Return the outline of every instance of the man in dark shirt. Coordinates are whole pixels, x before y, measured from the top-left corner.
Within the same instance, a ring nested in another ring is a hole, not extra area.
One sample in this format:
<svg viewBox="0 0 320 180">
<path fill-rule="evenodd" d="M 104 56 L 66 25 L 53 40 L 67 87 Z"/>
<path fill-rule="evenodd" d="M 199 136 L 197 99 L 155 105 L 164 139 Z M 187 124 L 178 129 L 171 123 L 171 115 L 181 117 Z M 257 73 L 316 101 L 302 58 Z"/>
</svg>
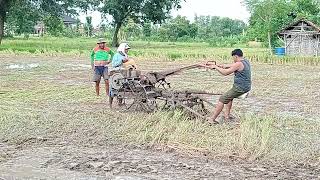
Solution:
<svg viewBox="0 0 320 180">
<path fill-rule="evenodd" d="M 221 96 L 215 110 L 213 115 L 208 120 L 210 124 L 217 123 L 216 119 L 219 115 L 223 109 L 226 104 L 225 117 L 226 120 L 230 119 L 230 112 L 232 107 L 232 103 L 234 98 L 237 98 L 247 93 L 251 90 L 251 67 L 249 61 L 244 58 L 242 50 L 238 49 L 235 49 L 232 53 L 232 58 L 233 56 L 234 63 L 226 65 L 207 64 L 207 67 L 211 69 L 215 69 L 223 75 L 227 76 L 234 73 L 234 83 L 232 88 Z"/>
</svg>

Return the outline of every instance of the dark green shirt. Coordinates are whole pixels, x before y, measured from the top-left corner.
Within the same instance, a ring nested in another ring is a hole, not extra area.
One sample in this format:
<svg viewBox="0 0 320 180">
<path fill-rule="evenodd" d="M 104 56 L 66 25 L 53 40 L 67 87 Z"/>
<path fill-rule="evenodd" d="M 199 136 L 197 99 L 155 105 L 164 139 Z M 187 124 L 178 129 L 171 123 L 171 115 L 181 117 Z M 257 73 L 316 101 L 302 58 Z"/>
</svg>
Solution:
<svg viewBox="0 0 320 180">
<path fill-rule="evenodd" d="M 241 61 L 243 63 L 244 67 L 245 68 L 241 71 L 237 71 L 233 74 L 235 74 L 234 81 L 234 85 L 241 89 L 245 92 L 249 92 L 251 89 L 251 68 L 250 64 L 248 60 L 245 59 Z"/>
</svg>

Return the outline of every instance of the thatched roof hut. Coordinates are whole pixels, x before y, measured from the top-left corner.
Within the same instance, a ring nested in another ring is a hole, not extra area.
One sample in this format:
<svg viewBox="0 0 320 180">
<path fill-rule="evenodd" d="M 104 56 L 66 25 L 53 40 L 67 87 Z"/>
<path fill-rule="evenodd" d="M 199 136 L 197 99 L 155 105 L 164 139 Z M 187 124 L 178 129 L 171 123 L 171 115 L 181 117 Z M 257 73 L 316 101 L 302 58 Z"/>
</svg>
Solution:
<svg viewBox="0 0 320 180">
<path fill-rule="evenodd" d="M 286 54 L 289 55 L 313 56 L 319 56 L 320 54 L 320 28 L 312 22 L 303 19 L 293 23 L 280 31 L 278 34 L 284 41 L 285 42 L 285 46 Z"/>
</svg>

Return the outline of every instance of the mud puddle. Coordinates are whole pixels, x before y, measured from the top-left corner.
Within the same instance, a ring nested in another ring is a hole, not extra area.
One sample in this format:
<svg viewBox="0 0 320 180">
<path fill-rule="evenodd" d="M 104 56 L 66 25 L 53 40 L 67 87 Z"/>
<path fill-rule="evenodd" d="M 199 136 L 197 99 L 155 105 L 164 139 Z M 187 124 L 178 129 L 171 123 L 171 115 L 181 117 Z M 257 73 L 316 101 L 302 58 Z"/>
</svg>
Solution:
<svg viewBox="0 0 320 180">
<path fill-rule="evenodd" d="M 3 150 L 10 150 L 11 154 L 7 156 L 6 160 L 0 161 L 0 179 L 85 179 L 90 179 L 94 180 L 105 179 L 217 179 L 314 179 L 319 178 L 320 170 L 315 167 L 306 167 L 299 165 L 292 165 L 280 166 L 241 161 L 219 160 L 204 156 L 184 156 L 173 151 L 166 151 L 152 150 L 140 147 L 132 147 L 120 145 L 115 145 L 102 147 L 79 146 L 63 143 L 35 144 L 31 146 L 20 146 L 8 148 L 7 144 L 1 144 L 0 148 Z"/>
<path fill-rule="evenodd" d="M 33 63 L 29 64 L 11 64 L 6 66 L 5 68 L 8 69 L 13 70 L 15 69 L 20 70 L 31 69 L 36 68 L 40 66 L 38 63 Z"/>
</svg>

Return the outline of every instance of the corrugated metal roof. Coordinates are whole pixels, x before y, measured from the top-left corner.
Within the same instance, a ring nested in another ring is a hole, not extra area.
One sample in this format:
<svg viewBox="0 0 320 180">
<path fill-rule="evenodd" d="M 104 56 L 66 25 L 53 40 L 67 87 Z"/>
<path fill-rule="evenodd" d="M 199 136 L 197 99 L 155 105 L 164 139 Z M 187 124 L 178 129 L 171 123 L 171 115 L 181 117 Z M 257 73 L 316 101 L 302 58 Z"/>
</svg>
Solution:
<svg viewBox="0 0 320 180">
<path fill-rule="evenodd" d="M 77 20 L 71 17 L 66 15 L 62 15 L 62 19 L 64 23 L 76 23 Z"/>
</svg>

